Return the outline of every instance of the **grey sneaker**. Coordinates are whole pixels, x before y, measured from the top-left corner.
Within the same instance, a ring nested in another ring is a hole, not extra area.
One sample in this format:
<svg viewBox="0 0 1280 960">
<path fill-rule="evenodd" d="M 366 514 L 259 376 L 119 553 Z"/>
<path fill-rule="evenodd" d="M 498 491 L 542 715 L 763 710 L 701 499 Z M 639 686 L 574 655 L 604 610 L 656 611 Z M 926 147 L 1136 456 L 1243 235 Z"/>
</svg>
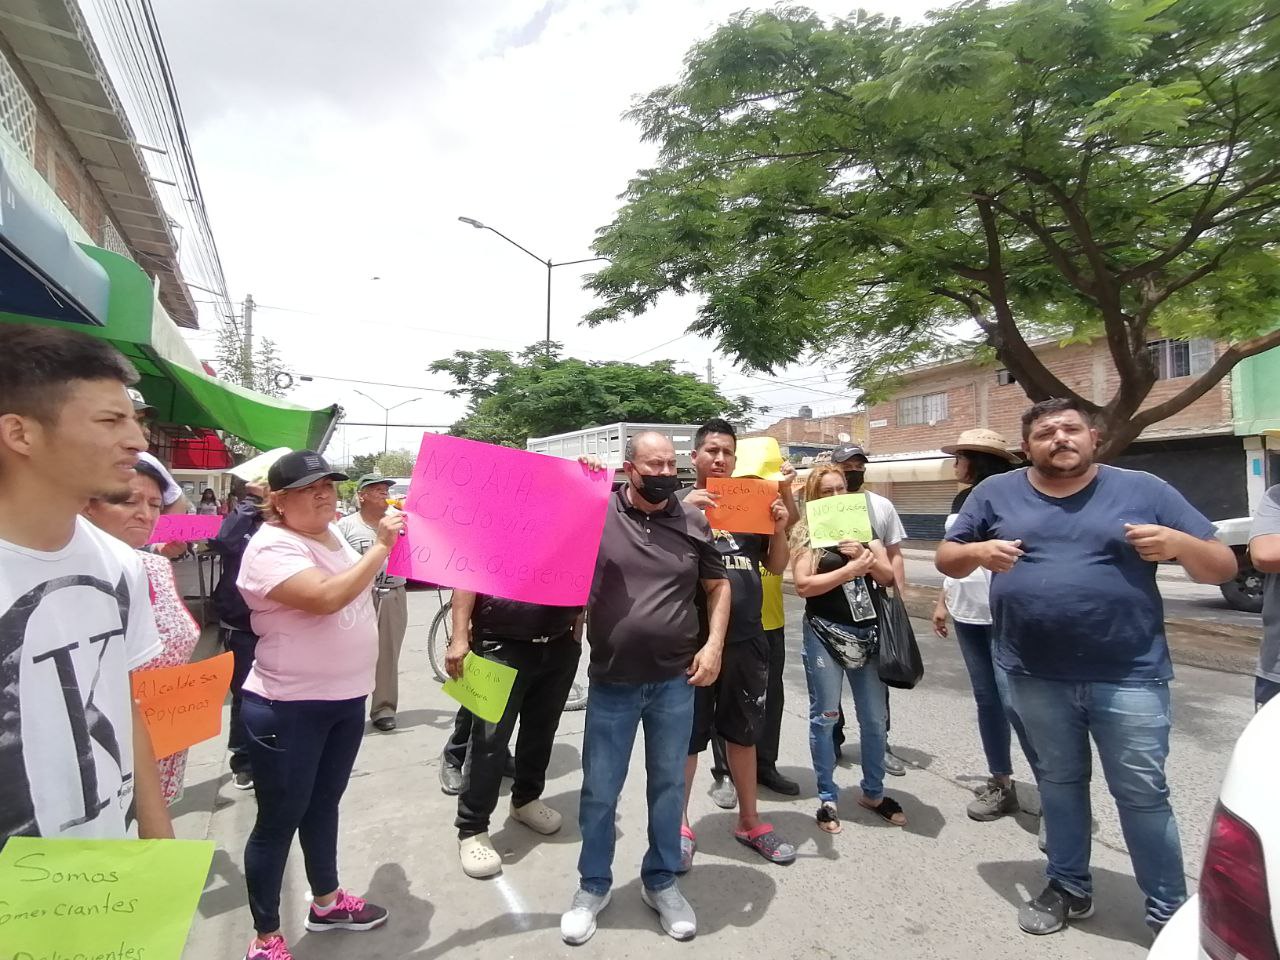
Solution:
<svg viewBox="0 0 1280 960">
<path fill-rule="evenodd" d="M 906 767 L 903 761 L 887 750 L 884 757 L 884 768 L 886 773 L 895 776 L 905 776 L 906 772 Z"/>
<path fill-rule="evenodd" d="M 641 893 L 643 902 L 657 912 L 664 931 L 675 940 L 682 941 L 692 939 L 697 933 L 696 917 L 693 909 L 676 884 L 673 884 L 659 891 L 651 891 L 643 887 Z"/>
<path fill-rule="evenodd" d="M 443 759 L 439 771 L 439 779 L 442 792 L 447 795 L 454 796 L 460 794 L 463 784 L 463 777 L 462 770 L 452 765 Z"/>
<path fill-rule="evenodd" d="M 970 819 L 982 822 L 992 821 L 1019 811 L 1019 803 L 1012 785 L 1006 786 L 993 778 L 977 793 L 976 799 L 967 806 L 967 813 Z"/>
<path fill-rule="evenodd" d="M 1022 906 L 1018 914 L 1018 924 L 1023 931 L 1035 935 L 1047 935 L 1063 929 L 1068 919 L 1083 919 L 1093 915 L 1093 905 L 1091 897 L 1079 897 L 1068 892 L 1051 880 L 1040 895 Z"/>
<path fill-rule="evenodd" d="M 580 888 L 575 893 L 570 909 L 561 916 L 561 938 L 567 943 L 573 945 L 583 944 L 593 936 L 597 928 L 596 916 L 610 903 L 611 891 L 598 896 Z"/>
<path fill-rule="evenodd" d="M 734 809 L 737 805 L 737 796 L 736 789 L 732 781 L 727 778 L 716 779 L 710 791 L 710 797 L 717 806 L 724 809 Z"/>
</svg>

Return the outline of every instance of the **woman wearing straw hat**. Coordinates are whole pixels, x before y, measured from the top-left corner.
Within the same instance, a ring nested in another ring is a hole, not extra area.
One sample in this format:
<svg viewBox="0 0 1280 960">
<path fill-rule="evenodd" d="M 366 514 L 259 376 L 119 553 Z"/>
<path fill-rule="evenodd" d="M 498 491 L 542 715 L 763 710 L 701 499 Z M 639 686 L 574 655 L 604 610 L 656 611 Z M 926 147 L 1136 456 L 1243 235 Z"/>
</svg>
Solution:
<svg viewBox="0 0 1280 960">
<path fill-rule="evenodd" d="M 979 733 L 991 777 L 967 808 L 969 818 L 979 821 L 991 821 L 1020 810 L 1012 782 L 1011 725 L 1034 771 L 1034 755 L 1018 717 L 1008 706 L 1007 680 L 992 658 L 992 619 L 989 603 L 990 573 L 981 567 L 964 579 L 945 578 L 932 617 L 935 634 L 946 638 L 948 612 L 955 624 L 956 638 L 966 664 L 977 707 Z M 955 478 L 964 486 L 953 501 L 946 525 L 948 531 L 973 489 L 988 477 L 1014 469 L 1020 460 L 1001 435 L 989 429 L 964 430 L 955 444 L 942 447 L 943 452 L 955 456 Z"/>
</svg>

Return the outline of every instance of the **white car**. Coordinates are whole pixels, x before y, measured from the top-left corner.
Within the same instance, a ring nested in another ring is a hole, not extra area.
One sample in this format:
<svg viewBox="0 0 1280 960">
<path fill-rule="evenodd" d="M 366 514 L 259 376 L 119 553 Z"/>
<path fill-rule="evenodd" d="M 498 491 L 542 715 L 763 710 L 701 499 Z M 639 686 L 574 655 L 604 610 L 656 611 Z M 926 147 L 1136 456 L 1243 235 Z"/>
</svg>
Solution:
<svg viewBox="0 0 1280 960">
<path fill-rule="evenodd" d="M 1276 762 L 1280 741 L 1280 698 L 1269 703 L 1252 719 L 1236 743 L 1213 815 L 1197 894 L 1181 907 L 1153 944 L 1147 960 L 1280 960 L 1280 940 L 1276 937 L 1280 918 L 1280 763 Z"/>
</svg>

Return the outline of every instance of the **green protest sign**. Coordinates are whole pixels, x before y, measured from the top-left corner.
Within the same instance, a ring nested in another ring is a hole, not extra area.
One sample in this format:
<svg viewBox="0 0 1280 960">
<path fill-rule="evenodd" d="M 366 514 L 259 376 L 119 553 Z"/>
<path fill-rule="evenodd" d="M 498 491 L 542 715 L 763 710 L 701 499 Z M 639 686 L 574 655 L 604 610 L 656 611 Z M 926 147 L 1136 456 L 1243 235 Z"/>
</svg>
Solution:
<svg viewBox="0 0 1280 960">
<path fill-rule="evenodd" d="M 806 515 L 810 537 L 810 545 L 815 548 L 833 546 L 842 541 L 851 540 L 866 543 L 873 539 L 868 500 L 864 492 L 827 497 L 806 503 Z"/>
<path fill-rule="evenodd" d="M 106 960 L 180 960 L 196 906 L 206 881 L 214 849 L 213 842 L 166 840 L 89 840 L 49 839 L 11 836 L 0 853 L 0 955 L 6 960 L 85 957 Z"/>
<path fill-rule="evenodd" d="M 462 678 L 447 680 L 443 685 L 444 692 L 456 700 L 473 714 L 490 723 L 496 723 L 501 719 L 510 696 L 517 672 L 514 668 L 485 659 L 469 652 L 464 658 Z"/>
</svg>

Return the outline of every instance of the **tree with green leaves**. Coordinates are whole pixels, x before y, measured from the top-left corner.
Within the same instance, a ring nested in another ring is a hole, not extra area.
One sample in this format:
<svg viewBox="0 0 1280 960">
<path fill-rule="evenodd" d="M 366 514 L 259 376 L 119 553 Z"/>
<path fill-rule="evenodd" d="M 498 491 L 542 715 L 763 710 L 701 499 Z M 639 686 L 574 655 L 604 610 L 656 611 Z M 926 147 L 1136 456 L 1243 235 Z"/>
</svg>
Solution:
<svg viewBox="0 0 1280 960">
<path fill-rule="evenodd" d="M 412 473 L 416 460 L 417 452 L 406 449 L 399 449 L 385 452 L 377 456 L 373 472 L 389 478 L 409 477 Z"/>
<path fill-rule="evenodd" d="M 248 357 L 244 342 L 230 325 L 224 324 L 219 331 L 217 347 L 217 367 L 223 379 L 243 386 L 269 397 L 280 398 L 286 395 L 294 380 L 294 374 L 283 358 L 276 343 L 270 338 L 259 338 L 250 361 Z"/>
<path fill-rule="evenodd" d="M 591 362 L 560 356 L 560 344 L 541 342 L 515 354 L 498 350 L 458 351 L 452 357 L 433 362 L 431 370 L 450 375 L 458 386 L 449 393 L 470 398 L 467 414 L 450 429 L 453 435 L 521 448 L 529 437 L 545 436 L 615 422 L 697 423 L 718 415 L 744 424 L 756 410 L 747 396 L 730 402 L 713 386 L 690 374 L 675 371 L 672 360 L 641 365 L 619 362 Z"/>
<path fill-rule="evenodd" d="M 586 284 L 605 301 L 587 320 L 596 324 L 642 313 L 664 292 L 697 293 L 704 299 L 691 329 L 717 338 L 722 349 L 748 368 L 766 371 L 808 355 L 848 364 L 851 386 L 882 396 L 902 369 L 927 361 L 984 353 L 1007 367 L 1031 399 L 1075 395 L 1032 348 L 1035 339 L 1104 340 L 1119 381 L 1114 395 L 1101 403 L 1080 397 L 1105 429 L 1104 456 L 1114 456 L 1142 432 L 1201 397 L 1241 360 L 1279 344 L 1280 266 L 1280 10 L 1273 0 L 975 0 L 938 11 L 919 26 L 861 12 L 829 24 L 802 7 L 739 14 L 690 51 L 682 77 L 639 101 L 631 114 L 659 150 L 658 163 L 631 180 L 616 220 L 600 232 L 594 251 L 613 261 Z M 1146 345 L 1155 338 L 1210 337 L 1224 344 L 1210 368 L 1169 399 L 1146 403 L 1158 373 Z"/>
</svg>

